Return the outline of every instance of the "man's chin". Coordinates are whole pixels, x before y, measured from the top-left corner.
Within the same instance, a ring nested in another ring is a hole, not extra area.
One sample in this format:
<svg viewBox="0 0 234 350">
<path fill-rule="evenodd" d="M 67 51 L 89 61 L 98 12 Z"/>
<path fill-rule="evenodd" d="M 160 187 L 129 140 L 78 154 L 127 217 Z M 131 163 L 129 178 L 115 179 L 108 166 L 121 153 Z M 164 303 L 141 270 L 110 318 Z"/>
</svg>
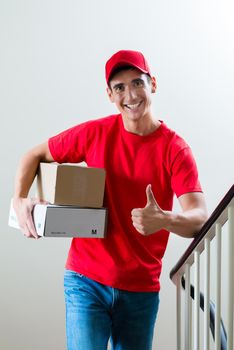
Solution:
<svg viewBox="0 0 234 350">
<path fill-rule="evenodd" d="M 132 121 L 136 121 L 136 122 L 140 120 L 141 118 L 142 120 L 142 114 L 135 112 L 131 112 L 133 111 L 125 113 L 124 111 L 123 116 L 127 119 Z"/>
</svg>

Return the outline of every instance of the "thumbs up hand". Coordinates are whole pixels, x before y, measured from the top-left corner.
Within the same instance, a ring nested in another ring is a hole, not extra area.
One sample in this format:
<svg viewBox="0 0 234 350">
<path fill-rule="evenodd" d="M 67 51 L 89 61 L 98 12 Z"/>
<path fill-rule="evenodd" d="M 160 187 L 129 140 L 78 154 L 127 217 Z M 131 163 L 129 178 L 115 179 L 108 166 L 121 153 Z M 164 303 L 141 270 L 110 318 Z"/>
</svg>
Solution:
<svg viewBox="0 0 234 350">
<path fill-rule="evenodd" d="M 132 221 L 133 225 L 137 231 L 143 235 L 148 235 L 158 231 L 163 228 L 165 222 L 166 212 L 163 211 L 159 206 L 156 200 L 152 191 L 151 185 L 146 186 L 146 196 L 147 202 L 145 207 L 143 208 L 139 208 L 133 209 L 131 213 L 132 217 Z"/>
</svg>

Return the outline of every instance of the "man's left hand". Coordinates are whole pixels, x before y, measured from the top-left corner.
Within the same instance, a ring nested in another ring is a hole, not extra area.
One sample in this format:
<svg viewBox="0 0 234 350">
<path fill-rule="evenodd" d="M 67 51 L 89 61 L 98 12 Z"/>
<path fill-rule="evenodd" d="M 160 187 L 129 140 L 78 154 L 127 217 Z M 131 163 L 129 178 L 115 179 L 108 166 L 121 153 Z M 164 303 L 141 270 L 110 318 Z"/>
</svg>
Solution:
<svg viewBox="0 0 234 350">
<path fill-rule="evenodd" d="M 132 221 L 133 225 L 137 231 L 143 235 L 148 235 L 156 232 L 162 229 L 163 227 L 163 223 L 165 223 L 166 216 L 166 212 L 163 211 L 159 206 L 156 200 L 152 191 L 151 185 L 146 186 L 146 194 L 147 202 L 145 207 L 143 208 L 139 208 L 133 209 L 131 213 L 132 217 Z"/>
</svg>

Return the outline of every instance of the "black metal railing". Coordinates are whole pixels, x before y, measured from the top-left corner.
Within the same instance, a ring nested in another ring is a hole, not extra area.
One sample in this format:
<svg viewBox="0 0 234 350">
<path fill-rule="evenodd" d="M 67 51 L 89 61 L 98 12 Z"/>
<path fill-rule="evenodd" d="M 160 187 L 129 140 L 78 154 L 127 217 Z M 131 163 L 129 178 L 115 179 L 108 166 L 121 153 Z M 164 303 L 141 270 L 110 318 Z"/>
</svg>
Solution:
<svg viewBox="0 0 234 350">
<path fill-rule="evenodd" d="M 211 333 L 213 338 L 214 341 L 215 339 L 215 306 L 213 302 L 211 301 L 210 300 L 209 306 L 210 326 Z M 223 323 L 222 319 L 221 318 L 220 327 L 220 334 L 221 346 L 221 350 L 226 350 L 227 348 L 227 337 L 226 330 Z M 203 293 L 200 292 L 200 308 L 203 312 L 204 310 L 204 297 Z M 191 283 L 190 286 L 190 295 L 193 300 L 194 300 L 194 295 L 195 295 L 194 291 L 194 287 Z M 186 282 L 184 277 L 182 275 L 181 280 L 181 284 L 183 288 L 184 290 L 185 288 Z"/>
</svg>

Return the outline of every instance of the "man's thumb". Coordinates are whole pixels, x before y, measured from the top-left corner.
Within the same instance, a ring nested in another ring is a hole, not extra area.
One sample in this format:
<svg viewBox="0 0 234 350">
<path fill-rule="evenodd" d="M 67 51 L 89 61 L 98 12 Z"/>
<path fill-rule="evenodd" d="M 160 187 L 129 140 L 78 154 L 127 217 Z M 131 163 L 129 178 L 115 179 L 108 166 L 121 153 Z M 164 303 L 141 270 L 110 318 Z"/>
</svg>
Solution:
<svg viewBox="0 0 234 350">
<path fill-rule="evenodd" d="M 153 193 L 152 190 L 151 184 L 147 185 L 146 189 L 146 193 L 147 201 L 146 206 L 150 206 L 151 205 L 155 206 L 156 205 L 157 207 L 157 203 L 156 201 Z"/>
</svg>

